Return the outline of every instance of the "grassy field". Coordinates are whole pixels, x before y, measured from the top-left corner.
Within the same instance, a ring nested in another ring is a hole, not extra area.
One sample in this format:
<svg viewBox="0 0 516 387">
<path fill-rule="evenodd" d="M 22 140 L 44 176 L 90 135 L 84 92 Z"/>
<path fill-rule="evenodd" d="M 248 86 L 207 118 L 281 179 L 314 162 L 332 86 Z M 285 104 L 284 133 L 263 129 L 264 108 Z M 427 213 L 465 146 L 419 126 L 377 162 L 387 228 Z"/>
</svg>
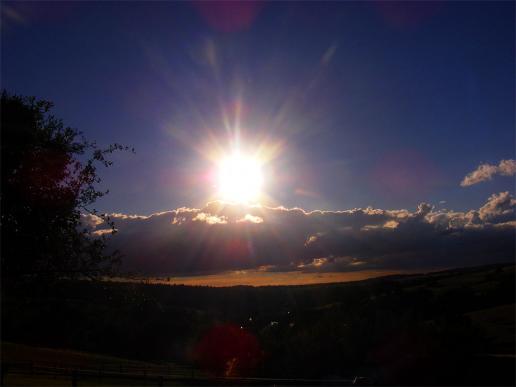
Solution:
<svg viewBox="0 0 516 387">
<path fill-rule="evenodd" d="M 73 384 L 71 376 L 34 375 L 10 374 L 4 379 L 5 386 L 72 386 Z M 149 380 L 143 382 L 139 380 L 128 378 L 119 377 L 115 378 L 105 378 L 101 379 L 94 377 L 81 377 L 77 382 L 77 386 L 138 386 L 145 385 L 149 386 L 153 385 L 158 386 L 159 382 Z M 182 385 L 176 381 L 165 380 L 162 385 L 167 386 Z"/>
<path fill-rule="evenodd" d="M 475 324 L 486 332 L 486 336 L 497 350 L 498 355 L 504 354 L 514 356 L 515 344 L 515 304 L 508 304 L 478 311 L 467 314 Z"/>
<path fill-rule="evenodd" d="M 309 385 L 318 384 L 325 381 L 301 379 L 232 378 L 213 377 L 201 372 L 170 363 L 164 364 L 136 361 L 115 357 L 77 351 L 44 348 L 6 342 L 2 344 L 2 363 L 10 365 L 8 369 L 3 368 L 3 385 L 8 386 L 167 386 L 190 385 L 287 385 Z M 355 379 L 327 380 L 325 385 L 349 385 L 364 382 L 364 378 Z"/>
<path fill-rule="evenodd" d="M 104 386 L 119 385 L 168 385 L 178 385 L 178 379 L 204 376 L 192 368 L 172 363 L 155 363 L 133 360 L 78 351 L 37 347 L 7 342 L 2 342 L 2 363 L 8 367 L 2 370 L 4 374 L 4 384 L 10 386 L 69 386 L 73 384 L 73 373 L 76 372 L 76 385 L 100 385 Z"/>
</svg>

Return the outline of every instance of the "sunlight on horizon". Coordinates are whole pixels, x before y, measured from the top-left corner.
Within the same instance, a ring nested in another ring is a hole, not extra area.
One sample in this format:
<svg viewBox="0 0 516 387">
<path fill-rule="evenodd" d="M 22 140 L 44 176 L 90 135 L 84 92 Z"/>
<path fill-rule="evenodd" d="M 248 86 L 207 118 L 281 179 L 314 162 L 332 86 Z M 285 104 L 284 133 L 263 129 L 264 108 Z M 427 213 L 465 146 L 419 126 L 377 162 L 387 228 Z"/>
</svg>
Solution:
<svg viewBox="0 0 516 387">
<path fill-rule="evenodd" d="M 385 269 L 344 272 L 324 272 L 312 273 L 296 271 L 276 272 L 269 272 L 253 269 L 255 270 L 241 270 L 227 271 L 215 274 L 185 275 L 184 276 L 178 275 L 154 277 L 142 277 L 134 278 L 122 277 L 107 279 L 108 281 L 171 285 L 199 286 L 216 287 L 249 286 L 257 287 L 264 286 L 295 286 L 352 282 L 393 275 L 413 274 L 420 273 L 416 270 L 389 270 Z M 437 271 L 441 268 L 427 269 L 425 272 L 430 272 Z"/>
</svg>

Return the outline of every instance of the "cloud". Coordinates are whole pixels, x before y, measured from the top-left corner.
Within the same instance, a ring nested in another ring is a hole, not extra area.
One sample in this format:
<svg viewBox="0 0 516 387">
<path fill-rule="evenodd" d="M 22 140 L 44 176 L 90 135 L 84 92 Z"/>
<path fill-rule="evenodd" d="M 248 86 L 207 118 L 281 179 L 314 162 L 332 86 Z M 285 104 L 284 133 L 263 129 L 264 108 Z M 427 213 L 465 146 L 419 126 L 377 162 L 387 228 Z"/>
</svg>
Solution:
<svg viewBox="0 0 516 387">
<path fill-rule="evenodd" d="M 97 227 L 103 224 L 104 222 L 102 218 L 96 215 L 92 214 L 81 214 L 80 223 L 80 228 L 88 231 L 92 231 Z"/>
<path fill-rule="evenodd" d="M 494 223 L 502 223 L 512 221 L 516 219 L 516 200 L 507 191 L 491 195 L 485 205 L 479 209 L 479 217 L 482 221 Z"/>
<path fill-rule="evenodd" d="M 222 216 L 223 217 L 217 217 L 219 216 L 207 214 L 203 212 L 199 212 L 192 220 L 193 221 L 197 221 L 204 222 L 211 225 L 216 224 L 226 224 L 227 222 L 226 218 Z"/>
<path fill-rule="evenodd" d="M 92 234 L 96 236 L 100 236 L 112 234 L 112 233 L 118 231 L 115 229 L 116 230 L 108 229 L 100 229 L 92 232 Z"/>
<path fill-rule="evenodd" d="M 297 266 L 297 269 L 303 272 L 342 272 L 357 271 L 361 269 L 361 266 L 366 264 L 366 262 L 353 257 L 346 256 L 344 257 L 332 257 L 315 258 L 309 263 L 302 263 Z"/>
<path fill-rule="evenodd" d="M 254 216 L 250 214 L 246 214 L 242 219 L 237 220 L 237 222 L 245 222 L 258 223 L 262 223 L 263 221 L 263 219 L 262 218 L 258 216 Z"/>
<path fill-rule="evenodd" d="M 469 186 L 492 179 L 494 175 L 512 176 L 516 175 L 516 160 L 510 159 L 508 160 L 501 160 L 499 164 L 500 165 L 482 164 L 475 170 L 466 175 L 460 184 L 463 188 Z"/>
<path fill-rule="evenodd" d="M 202 208 L 183 208 L 144 216 L 109 214 L 118 232 L 107 237 L 111 249 L 118 249 L 125 255 L 123 269 L 144 274 L 190 275 L 222 272 L 236 270 L 256 270 L 274 272 L 350 272 L 381 269 L 396 270 L 462 266 L 487 263 L 513 261 L 514 255 L 516 220 L 516 201 L 507 191 L 491 195 L 480 209 L 461 212 L 448 210 L 423 203 L 414 210 L 389 210 L 370 208 L 339 211 L 306 211 L 300 208 L 270 207 L 255 205 L 239 205 L 212 201 Z M 109 227 L 95 219 L 88 219 L 93 232 L 100 234 Z"/>
</svg>

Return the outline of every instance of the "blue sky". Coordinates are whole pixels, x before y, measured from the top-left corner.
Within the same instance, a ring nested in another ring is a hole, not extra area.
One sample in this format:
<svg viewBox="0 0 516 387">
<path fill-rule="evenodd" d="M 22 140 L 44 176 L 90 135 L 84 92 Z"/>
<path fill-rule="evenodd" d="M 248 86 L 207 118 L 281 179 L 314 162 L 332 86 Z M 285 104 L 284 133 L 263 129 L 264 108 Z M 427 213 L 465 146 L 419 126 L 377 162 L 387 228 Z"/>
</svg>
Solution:
<svg viewBox="0 0 516 387">
<path fill-rule="evenodd" d="M 245 5 L 218 4 L 170 2 L 64 3 L 2 3 L 2 34 L 1 83 L 8 91 L 53 100 L 56 115 L 101 144 L 117 142 L 136 147 L 136 154 L 116 154 L 114 167 L 102 174 L 111 193 L 97 204 L 100 211 L 145 214 L 187 206 L 201 207 L 214 188 L 202 177 L 211 164 L 194 148 L 213 132 L 221 144 L 230 141 L 222 119 L 222 109 L 230 115 L 240 105 L 242 137 L 251 146 L 261 140 L 283 143 L 282 151 L 266 168 L 267 190 L 282 206 L 332 210 L 365 207 L 414 209 L 420 201 L 460 210 L 480 207 L 493 192 L 514 191 L 514 179 L 503 176 L 465 188 L 458 183 L 482 162 L 497 164 L 500 160 L 514 158 L 515 135 L 514 128 L 515 80 L 514 2 L 471 2 L 387 3 L 376 2 L 292 3 L 249 3 Z"/>
</svg>

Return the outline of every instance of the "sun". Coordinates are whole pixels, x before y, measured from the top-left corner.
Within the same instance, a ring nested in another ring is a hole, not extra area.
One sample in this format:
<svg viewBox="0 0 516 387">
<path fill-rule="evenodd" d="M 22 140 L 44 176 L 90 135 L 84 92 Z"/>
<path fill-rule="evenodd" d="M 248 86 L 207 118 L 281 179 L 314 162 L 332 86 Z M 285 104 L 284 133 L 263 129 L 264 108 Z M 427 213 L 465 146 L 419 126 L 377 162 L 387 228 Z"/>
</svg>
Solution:
<svg viewBox="0 0 516 387">
<path fill-rule="evenodd" d="M 261 163 L 255 158 L 249 156 L 243 155 L 239 152 L 235 152 L 221 161 L 218 167 L 218 194 L 221 199 L 233 202 L 244 203 L 252 202 L 257 200 L 261 193 L 263 182 L 263 177 Z"/>
</svg>

